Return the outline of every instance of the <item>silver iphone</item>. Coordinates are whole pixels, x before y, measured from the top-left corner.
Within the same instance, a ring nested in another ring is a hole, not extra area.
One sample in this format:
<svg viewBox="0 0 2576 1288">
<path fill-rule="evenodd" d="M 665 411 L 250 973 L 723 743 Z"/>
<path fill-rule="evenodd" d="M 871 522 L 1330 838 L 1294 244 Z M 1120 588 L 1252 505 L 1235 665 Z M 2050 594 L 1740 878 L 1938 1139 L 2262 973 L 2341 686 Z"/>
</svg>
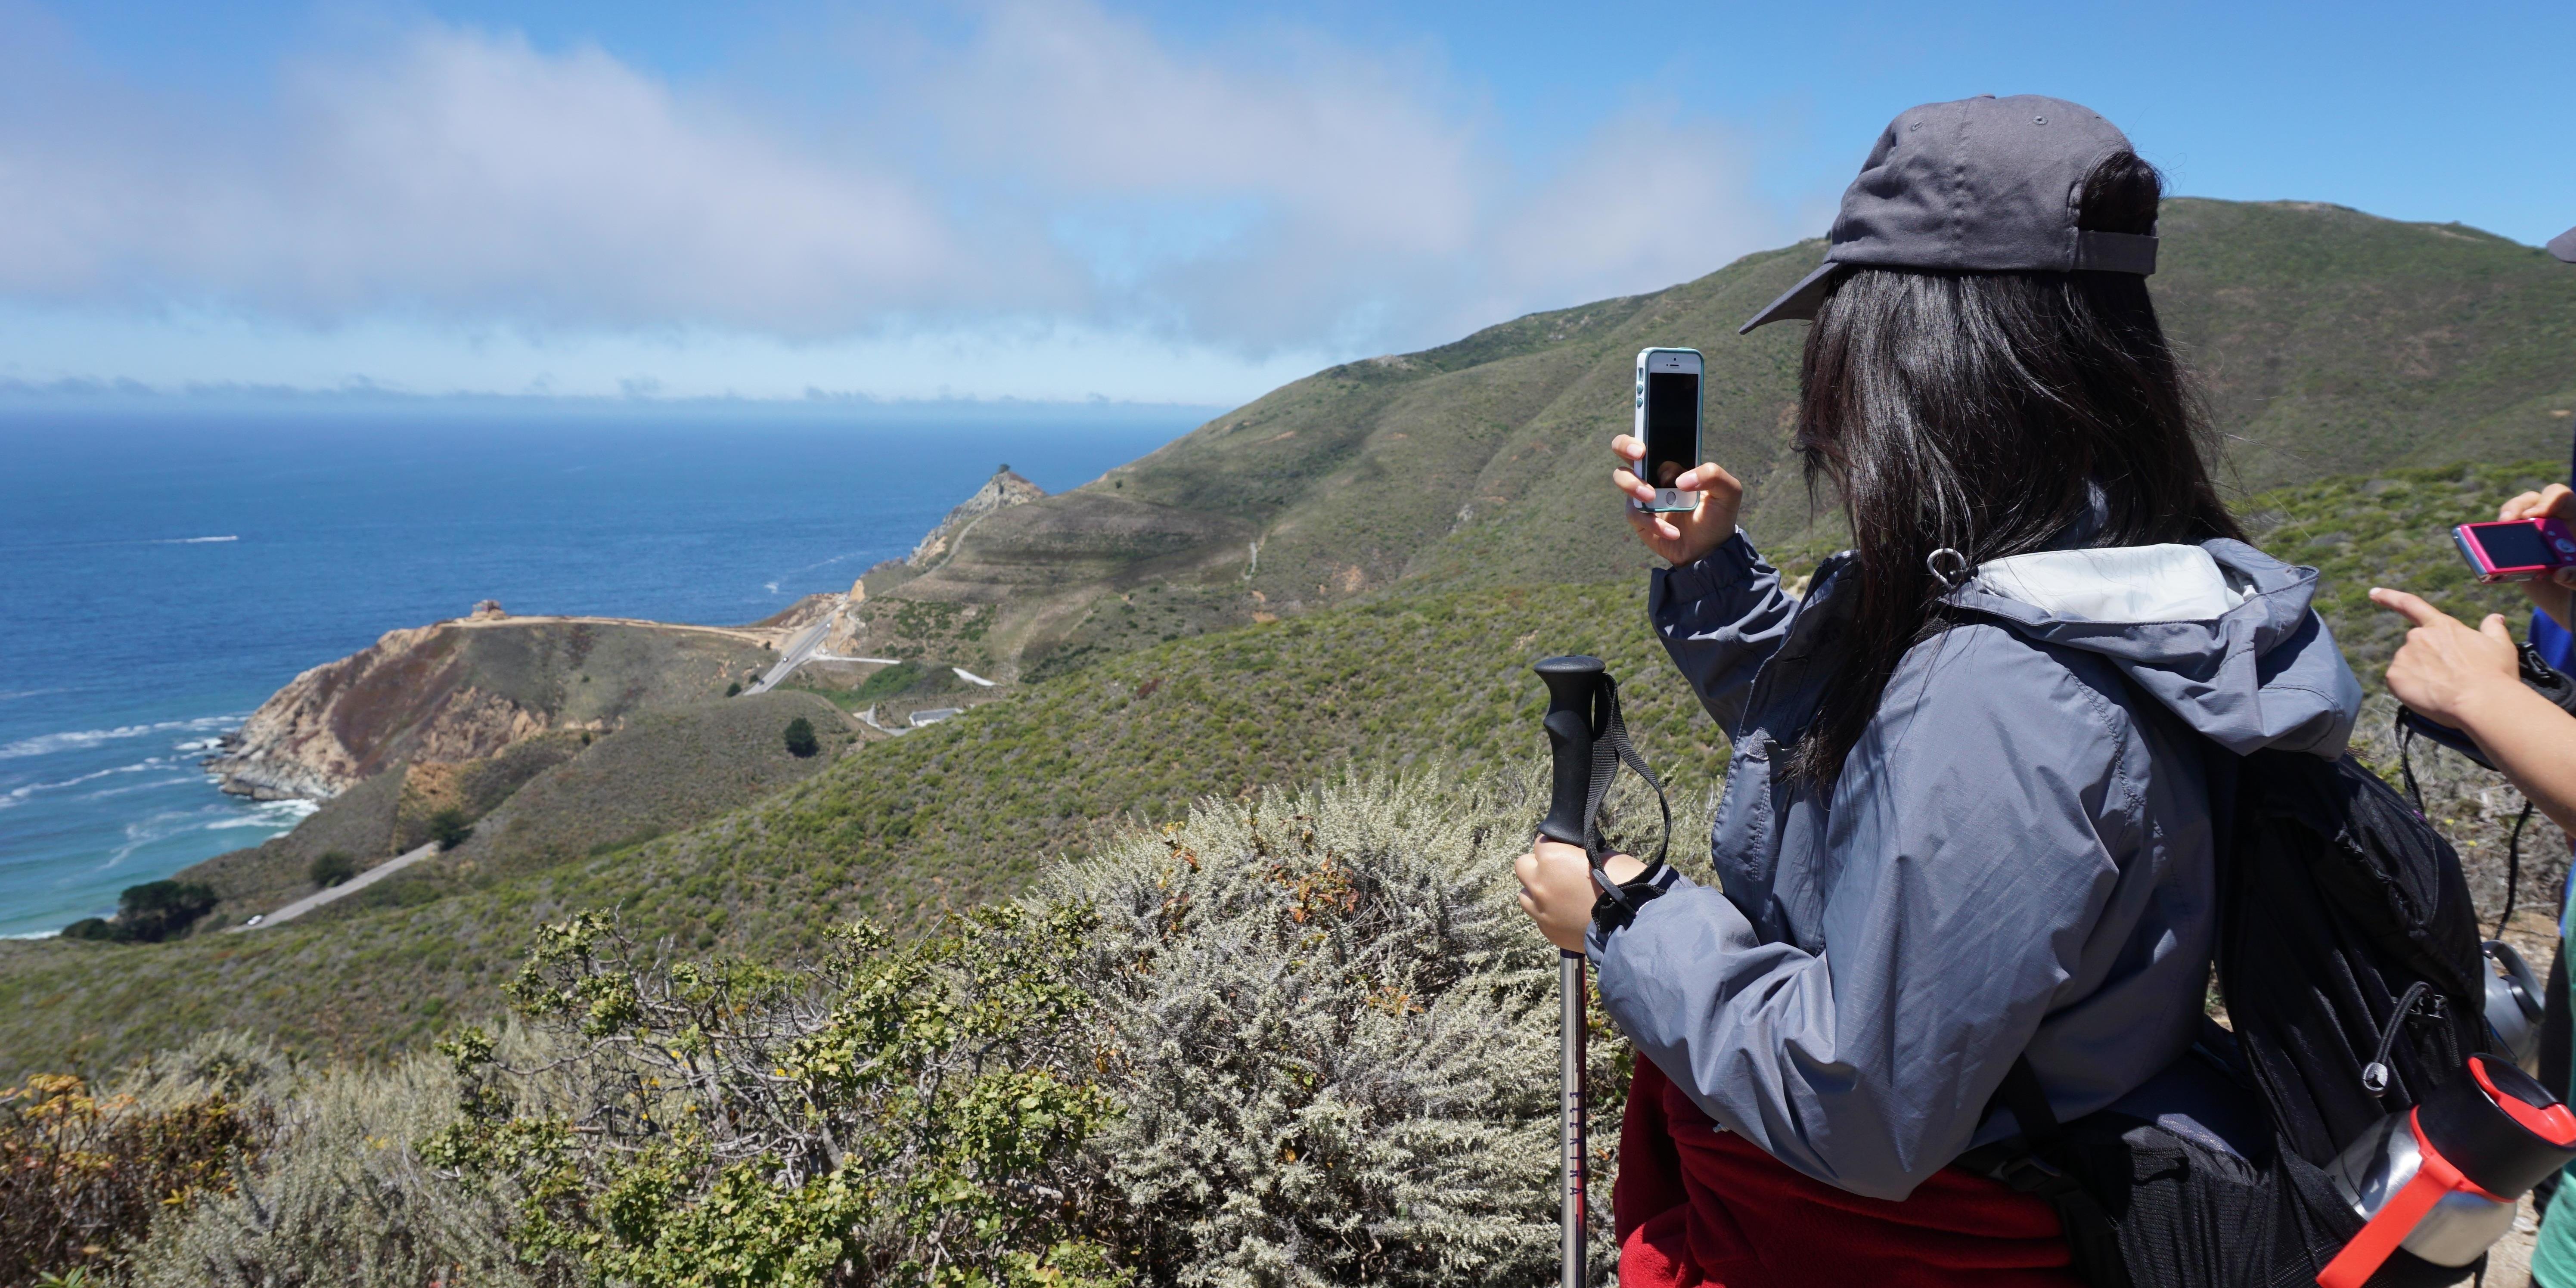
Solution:
<svg viewBox="0 0 2576 1288">
<path fill-rule="evenodd" d="M 1670 486 L 1676 478 L 1701 460 L 1703 357 L 1697 349 L 1656 347 L 1640 350 L 1636 360 L 1634 436 L 1645 444 L 1645 456 L 1638 466 L 1641 480 L 1656 489 L 1653 502 L 1643 508 L 1658 512 L 1689 512 L 1697 506 L 1700 494 Z"/>
</svg>

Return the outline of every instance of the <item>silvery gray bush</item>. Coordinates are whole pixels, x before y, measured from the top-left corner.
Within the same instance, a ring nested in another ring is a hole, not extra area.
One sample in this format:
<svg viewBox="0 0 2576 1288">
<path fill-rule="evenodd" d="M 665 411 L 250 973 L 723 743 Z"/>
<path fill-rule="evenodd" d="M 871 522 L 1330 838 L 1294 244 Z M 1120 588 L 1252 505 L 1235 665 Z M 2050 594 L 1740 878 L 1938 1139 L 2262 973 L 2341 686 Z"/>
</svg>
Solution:
<svg viewBox="0 0 2576 1288">
<path fill-rule="evenodd" d="M 1125 1203 L 1130 1257 L 1155 1284 L 1214 1285 L 1549 1283 L 1557 1254 L 1557 956 L 1518 912 L 1511 866 L 1540 810 L 1532 771 L 1467 781 L 1361 776 L 1305 792 L 1267 792 L 1246 803 L 1203 802 L 1186 822 L 1123 838 L 1083 862 L 1050 868 L 1033 897 L 1090 902 L 1102 920 L 1082 976 L 1098 1002 L 1102 1043 L 1124 1054 L 1112 1080 L 1126 1113 L 1087 1152 Z M 1599 1152 L 1606 1159 L 1625 1082 L 1625 1047 L 1604 1030 L 1593 1040 Z M 1596 1191 L 1597 1271 L 1610 1276 L 1606 1174 Z"/>
<path fill-rule="evenodd" d="M 234 1096 L 263 1098 L 278 1106 L 278 1135 L 228 1195 L 209 1196 L 163 1219 L 128 1270 L 128 1281 L 140 1288 L 290 1288 L 423 1288 L 431 1284 L 542 1288 L 573 1282 L 563 1271 L 523 1265 L 506 1241 L 506 1211 L 499 1203 L 430 1175 L 411 1150 L 414 1142 L 455 1116 L 455 1083 L 445 1061 L 424 1057 L 405 1058 L 388 1068 L 301 1070 L 261 1040 L 215 1033 L 177 1052 L 158 1055 L 128 1075 L 127 1088 L 147 1102 L 188 1100 L 218 1085 Z"/>
</svg>

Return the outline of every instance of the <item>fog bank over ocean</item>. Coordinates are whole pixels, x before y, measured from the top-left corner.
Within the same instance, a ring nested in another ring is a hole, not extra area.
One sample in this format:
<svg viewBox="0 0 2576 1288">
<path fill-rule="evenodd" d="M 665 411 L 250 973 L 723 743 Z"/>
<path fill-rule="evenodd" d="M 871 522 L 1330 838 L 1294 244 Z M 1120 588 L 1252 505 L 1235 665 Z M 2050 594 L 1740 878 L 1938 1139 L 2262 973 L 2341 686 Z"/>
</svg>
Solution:
<svg viewBox="0 0 2576 1288">
<path fill-rule="evenodd" d="M 1052 492 L 1075 486 L 1190 429 L 1216 408 L 1117 404 L 929 403 L 428 399 L 242 391 L 181 399 L 103 388 L 0 390 L 0 669 L 0 935 L 39 933 L 112 909 L 118 890 L 276 833 L 306 812 L 297 802 L 257 804 L 220 795 L 196 765 L 213 740 L 299 671 L 365 647 L 384 631 L 462 614 L 483 597 L 521 613 L 605 614 L 713 624 L 756 621 L 811 591 L 844 589 L 870 563 L 900 555 L 1003 462 Z"/>
</svg>

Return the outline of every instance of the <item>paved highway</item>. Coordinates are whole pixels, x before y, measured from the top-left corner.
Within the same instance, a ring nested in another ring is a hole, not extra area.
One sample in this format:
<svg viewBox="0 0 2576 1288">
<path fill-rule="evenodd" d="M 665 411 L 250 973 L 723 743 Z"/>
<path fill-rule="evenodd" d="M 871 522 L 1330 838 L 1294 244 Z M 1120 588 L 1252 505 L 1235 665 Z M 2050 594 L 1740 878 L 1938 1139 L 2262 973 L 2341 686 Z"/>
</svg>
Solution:
<svg viewBox="0 0 2576 1288">
<path fill-rule="evenodd" d="M 827 616 L 790 637 L 780 652 L 779 659 L 745 691 L 754 694 L 766 692 L 784 679 L 819 650 L 833 618 Z"/>
<path fill-rule="evenodd" d="M 226 933 L 264 929 L 284 923 L 314 909 L 356 892 L 378 881 L 391 876 L 437 852 L 434 841 L 378 865 L 336 886 L 327 888 L 298 900 L 262 917 L 257 924 L 232 927 Z"/>
</svg>

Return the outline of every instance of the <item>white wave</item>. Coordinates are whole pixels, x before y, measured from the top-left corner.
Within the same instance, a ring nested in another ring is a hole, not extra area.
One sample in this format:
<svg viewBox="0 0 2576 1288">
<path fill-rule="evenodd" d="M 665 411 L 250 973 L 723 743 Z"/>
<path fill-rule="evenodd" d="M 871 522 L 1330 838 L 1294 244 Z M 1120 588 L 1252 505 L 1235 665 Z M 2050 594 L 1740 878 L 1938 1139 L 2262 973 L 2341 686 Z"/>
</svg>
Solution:
<svg viewBox="0 0 2576 1288">
<path fill-rule="evenodd" d="M 113 849 L 95 871 L 112 870 L 144 846 L 176 836 L 201 826 L 202 812 L 196 811 L 181 812 L 165 811 L 125 825 L 126 843 Z"/>
<path fill-rule="evenodd" d="M 22 803 L 37 792 L 60 790 L 118 775 L 169 767 L 171 761 L 162 757 L 153 757 L 136 763 L 99 770 L 58 781 L 25 784 L 0 795 L 0 808 L 7 808 Z M 92 798 L 111 793 L 92 793 Z"/>
<path fill-rule="evenodd" d="M 779 583 L 775 581 L 764 583 L 765 589 L 769 592 L 774 594 L 779 592 Z"/>
<path fill-rule="evenodd" d="M 40 696 L 67 692 L 68 689 L 60 687 L 34 689 L 0 692 L 0 701 L 7 701 L 36 696 Z"/>
<path fill-rule="evenodd" d="M 0 745 L 0 759 L 46 755 L 96 746 L 111 741 L 177 731 L 204 733 L 239 723 L 240 715 L 224 715 L 177 721 L 166 721 L 101 730 L 74 731 L 36 736 Z"/>
<path fill-rule="evenodd" d="M 0 939 L 11 940 L 34 940 L 57 937 L 61 933 L 57 930 L 40 931 L 9 934 L 0 934 Z"/>
<path fill-rule="evenodd" d="M 192 786 L 191 779 L 174 776 L 129 786 L 112 787 L 84 794 L 80 799 L 95 801 L 140 792 L 161 790 L 173 787 Z"/>
<path fill-rule="evenodd" d="M 168 539 L 158 539 L 146 543 L 150 544 L 193 544 L 238 542 L 238 535 L 216 535 L 186 538 Z"/>
<path fill-rule="evenodd" d="M 287 828 L 313 814 L 319 807 L 317 803 L 298 799 L 261 802 L 249 814 L 208 824 L 205 830 L 219 830 L 252 827 Z"/>
<path fill-rule="evenodd" d="M 803 573 L 842 563 L 850 559 L 858 557 L 860 552 L 850 552 L 837 555 L 790 570 L 781 580 Z"/>
</svg>

